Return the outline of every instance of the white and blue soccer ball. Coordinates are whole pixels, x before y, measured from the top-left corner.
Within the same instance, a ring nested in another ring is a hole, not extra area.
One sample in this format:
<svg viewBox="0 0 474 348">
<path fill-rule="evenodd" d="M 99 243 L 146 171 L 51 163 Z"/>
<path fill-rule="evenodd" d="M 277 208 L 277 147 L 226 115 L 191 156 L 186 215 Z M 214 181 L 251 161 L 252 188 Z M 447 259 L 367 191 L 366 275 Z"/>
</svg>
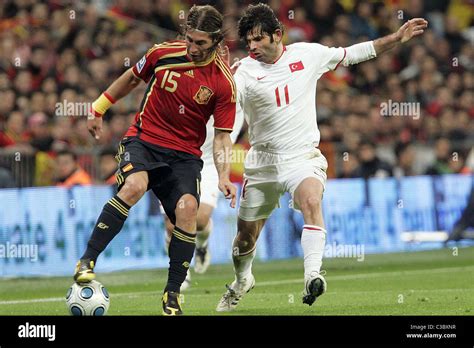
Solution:
<svg viewBox="0 0 474 348">
<path fill-rule="evenodd" d="M 75 283 L 70 287 L 66 295 L 66 302 L 69 313 L 75 316 L 102 316 L 106 314 L 110 304 L 110 300 L 108 292 L 104 286 L 98 281 L 93 280 L 89 283 L 79 284 Z"/>
</svg>

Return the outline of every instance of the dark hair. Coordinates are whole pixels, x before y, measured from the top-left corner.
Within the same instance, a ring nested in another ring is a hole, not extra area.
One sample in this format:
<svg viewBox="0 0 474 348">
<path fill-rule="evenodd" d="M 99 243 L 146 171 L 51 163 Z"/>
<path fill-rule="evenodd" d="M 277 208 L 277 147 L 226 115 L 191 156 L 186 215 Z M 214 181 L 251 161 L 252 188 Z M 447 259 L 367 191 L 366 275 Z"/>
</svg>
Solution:
<svg viewBox="0 0 474 348">
<path fill-rule="evenodd" d="M 273 42 L 272 34 L 274 34 L 279 28 L 283 33 L 284 29 L 283 24 L 279 21 L 272 9 L 268 5 L 261 3 L 255 5 L 249 5 L 240 19 L 238 23 L 238 34 L 241 40 L 246 42 L 246 38 L 247 34 L 251 32 L 255 29 L 259 29 L 261 34 L 268 34 L 270 37 L 270 41 Z"/>
<path fill-rule="evenodd" d="M 211 5 L 205 5 L 201 6 L 193 5 L 190 10 L 187 18 L 186 23 L 185 30 L 181 30 L 184 32 L 189 29 L 202 31 L 208 33 L 213 41 L 215 48 L 223 40 L 224 36 L 222 31 L 223 21 L 223 17 L 221 13 Z"/>
<path fill-rule="evenodd" d="M 77 162 L 77 157 L 76 153 L 69 149 L 66 149 L 58 151 L 56 157 L 63 156 L 71 156 L 75 162 L 76 160 Z"/>
</svg>

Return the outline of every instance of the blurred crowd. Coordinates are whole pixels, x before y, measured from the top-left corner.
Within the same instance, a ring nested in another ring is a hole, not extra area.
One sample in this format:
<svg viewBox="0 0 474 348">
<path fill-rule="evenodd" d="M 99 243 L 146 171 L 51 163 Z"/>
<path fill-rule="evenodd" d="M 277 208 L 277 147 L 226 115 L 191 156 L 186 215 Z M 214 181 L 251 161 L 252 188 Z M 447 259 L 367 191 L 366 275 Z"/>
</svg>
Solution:
<svg viewBox="0 0 474 348">
<path fill-rule="evenodd" d="M 319 127 L 321 132 L 321 148 L 330 163 L 329 176 L 342 178 L 396 176 L 426 174 L 471 173 L 474 161 L 474 4 L 468 0 L 386 0 L 382 1 L 330 0 L 275 0 L 268 2 L 285 26 L 284 44 L 301 41 L 318 42 L 328 46 L 347 46 L 395 32 L 403 22 L 416 17 L 425 17 L 429 22 L 429 29 L 419 38 L 385 53 L 374 60 L 348 68 L 341 66 L 335 71 L 327 73 L 318 83 L 316 100 Z M 232 60 L 246 56 L 245 45 L 238 40 L 236 27 L 240 14 L 250 1 L 121 0 L 83 1 L 65 1 L 3 0 L 0 6 L 0 186 L 18 186 L 18 181 L 10 171 L 14 160 L 4 160 L 20 155 L 33 161 L 30 171 L 35 175 L 30 185 L 69 185 L 71 176 L 78 176 L 80 183 L 110 183 L 113 179 L 115 149 L 137 110 L 146 87 L 143 83 L 108 111 L 105 117 L 103 136 L 98 142 L 88 133 L 85 114 L 64 111 L 67 103 L 91 103 L 120 74 L 135 64 L 150 46 L 168 39 L 174 39 L 192 4 L 214 4 L 225 16 L 226 43 L 231 50 Z M 382 103 L 411 103 L 419 106 L 419 112 L 402 115 L 381 113 Z M 244 130 L 235 146 L 235 151 L 246 151 L 249 147 Z M 243 170 L 242 163 L 233 163 L 233 179 L 239 181 Z"/>
</svg>

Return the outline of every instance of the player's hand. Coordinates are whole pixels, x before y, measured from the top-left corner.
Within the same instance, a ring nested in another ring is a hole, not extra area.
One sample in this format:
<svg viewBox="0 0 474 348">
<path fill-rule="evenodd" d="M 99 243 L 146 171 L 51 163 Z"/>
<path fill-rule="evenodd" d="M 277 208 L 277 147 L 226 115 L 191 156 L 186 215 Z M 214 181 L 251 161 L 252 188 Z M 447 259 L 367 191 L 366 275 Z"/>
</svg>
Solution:
<svg viewBox="0 0 474 348">
<path fill-rule="evenodd" d="M 87 126 L 90 133 L 94 138 L 98 140 L 99 139 L 102 132 L 102 125 L 103 121 L 101 117 L 96 117 L 92 115 L 89 115 L 87 122 Z"/>
<path fill-rule="evenodd" d="M 421 35 L 428 26 L 428 21 L 422 18 L 415 18 L 408 21 L 400 27 L 398 31 L 397 30 L 397 35 L 401 43 L 408 41 L 414 37 Z"/>
<path fill-rule="evenodd" d="M 220 191 L 224 193 L 226 199 L 231 199 L 230 207 L 235 208 L 236 202 L 236 195 L 237 189 L 235 185 L 230 182 L 231 181 L 227 179 L 225 180 L 220 180 L 219 183 L 218 187 Z"/>
</svg>

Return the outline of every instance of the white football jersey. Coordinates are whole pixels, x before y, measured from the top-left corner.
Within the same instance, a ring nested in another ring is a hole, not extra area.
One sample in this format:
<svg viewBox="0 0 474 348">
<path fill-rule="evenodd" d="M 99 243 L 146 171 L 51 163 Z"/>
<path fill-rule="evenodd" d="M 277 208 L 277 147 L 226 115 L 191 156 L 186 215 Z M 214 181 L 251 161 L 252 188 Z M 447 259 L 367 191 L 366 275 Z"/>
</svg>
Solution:
<svg viewBox="0 0 474 348">
<path fill-rule="evenodd" d="M 213 126 L 214 122 L 213 116 L 211 116 L 206 126 L 206 139 L 201 148 L 202 154 L 201 158 L 205 165 L 210 165 L 214 166 L 213 153 L 213 146 L 214 134 L 215 130 Z M 230 135 L 233 144 L 235 142 L 242 128 L 244 120 L 244 116 L 241 109 L 237 104 L 236 109 L 236 113 L 234 123 L 233 130 Z"/>
<path fill-rule="evenodd" d="M 344 48 L 331 48 L 315 43 L 297 43 L 286 46 L 282 55 L 274 64 L 266 64 L 249 57 L 243 59 L 234 76 L 238 92 L 238 104 L 243 109 L 249 128 L 249 140 L 252 147 L 259 146 L 276 153 L 294 152 L 319 145 L 320 135 L 317 125 L 315 96 L 317 81 L 325 72 L 335 69 L 344 58 L 345 54 Z"/>
</svg>

